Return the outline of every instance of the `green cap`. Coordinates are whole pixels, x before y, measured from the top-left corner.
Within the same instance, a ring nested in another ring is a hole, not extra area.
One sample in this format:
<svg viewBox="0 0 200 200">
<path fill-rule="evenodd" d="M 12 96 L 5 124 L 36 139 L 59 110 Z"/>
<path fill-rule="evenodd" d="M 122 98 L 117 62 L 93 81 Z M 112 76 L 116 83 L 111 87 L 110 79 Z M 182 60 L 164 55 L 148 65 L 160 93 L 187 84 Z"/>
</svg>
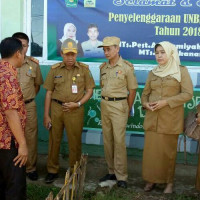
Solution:
<svg viewBox="0 0 200 200">
<path fill-rule="evenodd" d="M 98 46 L 98 48 L 106 46 L 111 46 L 115 45 L 119 46 L 120 42 L 120 38 L 113 36 L 109 37 L 105 37 L 103 40 L 103 41 L 102 45 Z"/>
<path fill-rule="evenodd" d="M 62 43 L 61 50 L 63 54 L 65 54 L 71 52 L 75 53 L 76 55 L 77 53 L 77 45 L 75 41 L 71 39 L 67 39 Z"/>
</svg>

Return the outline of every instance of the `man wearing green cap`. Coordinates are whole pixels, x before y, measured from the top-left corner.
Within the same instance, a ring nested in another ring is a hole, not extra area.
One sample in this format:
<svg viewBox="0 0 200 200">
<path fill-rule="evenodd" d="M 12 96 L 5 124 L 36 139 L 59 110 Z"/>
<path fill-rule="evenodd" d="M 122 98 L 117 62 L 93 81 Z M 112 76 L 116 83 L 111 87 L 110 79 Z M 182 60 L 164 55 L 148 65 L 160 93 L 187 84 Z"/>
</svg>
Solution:
<svg viewBox="0 0 200 200">
<path fill-rule="evenodd" d="M 136 78 L 134 74 L 134 68 L 132 64 L 127 61 L 123 60 L 119 54 L 119 50 L 120 38 L 116 37 L 104 37 L 103 44 L 98 47 L 103 47 L 104 52 L 105 56 L 108 60 L 108 62 L 104 63 L 100 66 L 101 96 L 102 94 L 101 109 L 101 116 L 103 133 L 104 147 L 105 156 L 108 166 L 108 174 L 99 180 L 101 182 L 111 180 L 117 180 L 118 187 L 127 188 L 127 159 L 125 139 L 126 127 L 127 122 L 129 114 L 132 108 L 136 93 L 136 90 L 138 86 Z"/>
<path fill-rule="evenodd" d="M 67 39 L 62 43 L 61 50 L 61 54 L 63 61 L 52 66 L 44 84 L 44 88 L 47 89 L 45 100 L 44 121 L 44 126 L 48 129 L 50 133 L 49 140 L 49 146 L 47 167 L 48 173 L 45 180 L 46 183 L 50 183 L 54 181 L 58 177 L 59 163 L 59 155 L 60 145 L 63 133 L 63 129 L 66 129 L 69 147 L 69 162 L 70 168 L 73 168 L 75 163 L 80 160 L 81 154 L 81 138 L 83 126 L 84 114 L 84 106 L 81 106 L 89 100 L 93 93 L 93 89 L 95 86 L 93 78 L 87 65 L 76 61 L 77 53 L 77 46 L 76 42 L 71 39 Z M 50 111 L 51 106 L 51 116 L 49 115 Z"/>
</svg>

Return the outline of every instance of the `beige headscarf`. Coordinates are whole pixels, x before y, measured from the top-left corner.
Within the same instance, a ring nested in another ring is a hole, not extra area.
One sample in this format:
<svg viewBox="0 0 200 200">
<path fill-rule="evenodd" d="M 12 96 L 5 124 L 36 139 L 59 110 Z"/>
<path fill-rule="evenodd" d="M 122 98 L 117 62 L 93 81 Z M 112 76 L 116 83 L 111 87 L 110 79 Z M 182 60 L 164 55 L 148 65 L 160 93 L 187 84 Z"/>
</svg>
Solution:
<svg viewBox="0 0 200 200">
<path fill-rule="evenodd" d="M 164 42 L 157 43 L 160 44 L 162 46 L 165 51 L 167 55 L 168 61 L 165 65 L 159 65 L 155 67 L 152 71 L 155 75 L 161 77 L 165 77 L 169 75 L 174 78 L 179 82 L 181 82 L 181 78 L 180 67 L 180 59 L 179 57 L 177 48 L 171 43 L 167 41 L 162 41 Z"/>
<path fill-rule="evenodd" d="M 74 24 L 70 23 L 66 23 L 64 27 L 63 34 L 62 38 L 60 38 L 60 41 L 63 42 L 70 37 L 67 36 L 66 32 L 67 34 L 69 27 L 73 27 L 75 29 L 75 33 L 76 31 L 76 26 Z M 76 34 L 75 35 L 73 38 L 69 38 L 71 39 L 72 39 L 77 42 L 75 43 L 78 43 L 78 40 L 76 40 Z"/>
</svg>

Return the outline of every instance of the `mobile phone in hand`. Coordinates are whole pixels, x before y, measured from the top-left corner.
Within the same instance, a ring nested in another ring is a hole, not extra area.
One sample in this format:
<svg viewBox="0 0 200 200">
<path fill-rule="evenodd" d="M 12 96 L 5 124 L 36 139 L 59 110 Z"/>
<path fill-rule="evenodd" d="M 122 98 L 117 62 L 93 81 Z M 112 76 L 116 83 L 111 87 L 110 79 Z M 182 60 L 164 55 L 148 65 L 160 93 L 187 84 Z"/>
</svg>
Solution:
<svg viewBox="0 0 200 200">
<path fill-rule="evenodd" d="M 51 122 L 49 122 L 47 128 L 49 130 L 50 130 L 52 126 Z"/>
</svg>

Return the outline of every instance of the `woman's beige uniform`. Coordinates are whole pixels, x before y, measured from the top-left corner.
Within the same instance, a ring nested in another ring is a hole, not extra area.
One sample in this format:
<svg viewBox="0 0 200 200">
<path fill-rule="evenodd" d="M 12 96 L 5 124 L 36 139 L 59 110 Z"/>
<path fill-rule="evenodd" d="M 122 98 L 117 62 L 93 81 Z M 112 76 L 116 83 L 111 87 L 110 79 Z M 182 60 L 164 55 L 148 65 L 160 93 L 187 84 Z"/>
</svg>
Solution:
<svg viewBox="0 0 200 200">
<path fill-rule="evenodd" d="M 199 190 L 200 190 L 200 154 L 199 152 L 198 165 L 197 169 L 196 182 L 196 189 Z"/>
<path fill-rule="evenodd" d="M 200 190 L 200 154 L 199 152 L 198 164 L 196 178 L 196 189 L 199 190 Z M 200 108 L 198 107 L 197 111 L 199 116 L 200 116 Z"/>
<path fill-rule="evenodd" d="M 165 77 L 160 77 L 150 72 L 144 89 L 142 95 L 142 103 L 144 106 L 146 102 L 154 102 L 160 100 L 167 100 L 168 105 L 159 110 L 153 111 L 147 110 L 144 122 L 145 136 L 145 142 L 143 156 L 143 171 L 142 171 L 144 180 L 154 183 L 169 183 L 173 182 L 175 168 L 177 145 L 178 135 L 183 132 L 184 112 L 184 103 L 191 99 L 193 95 L 193 87 L 192 82 L 190 76 L 186 67 L 180 66 L 181 78 L 181 82 L 178 82 L 176 79 L 169 75 Z"/>
</svg>

